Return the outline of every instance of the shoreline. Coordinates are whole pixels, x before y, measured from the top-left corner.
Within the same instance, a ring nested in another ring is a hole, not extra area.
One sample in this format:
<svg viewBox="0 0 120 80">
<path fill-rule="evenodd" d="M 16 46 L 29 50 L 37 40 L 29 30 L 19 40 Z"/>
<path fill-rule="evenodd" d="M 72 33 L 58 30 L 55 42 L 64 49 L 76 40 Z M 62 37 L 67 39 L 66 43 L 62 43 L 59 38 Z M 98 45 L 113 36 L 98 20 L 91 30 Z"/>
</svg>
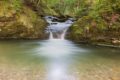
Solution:
<svg viewBox="0 0 120 80">
<path fill-rule="evenodd" d="M 114 48 L 115 48 L 118 49 L 116 48 L 120 49 L 120 45 L 111 44 L 106 42 L 107 43 L 96 42 L 82 41 L 77 41 L 70 39 L 66 39 L 71 41 L 72 41 L 72 42 L 80 44 L 83 44 L 88 45 L 86 44 L 90 45 L 103 47 Z M 36 41 L 41 40 L 39 41 L 43 40 L 46 40 L 48 38 L 42 38 L 44 39 L 38 38 L 3 38 L 1 39 L 0 37 L 0 41 L 33 41 L 38 40 Z"/>
</svg>

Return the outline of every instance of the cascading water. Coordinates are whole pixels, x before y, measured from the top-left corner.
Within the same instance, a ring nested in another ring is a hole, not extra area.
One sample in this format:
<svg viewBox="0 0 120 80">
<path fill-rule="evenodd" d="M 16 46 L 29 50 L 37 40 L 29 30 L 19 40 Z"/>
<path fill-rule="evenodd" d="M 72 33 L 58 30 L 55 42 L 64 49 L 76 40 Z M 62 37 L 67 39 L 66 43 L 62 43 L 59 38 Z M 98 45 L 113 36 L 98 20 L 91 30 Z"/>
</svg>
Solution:
<svg viewBox="0 0 120 80">
<path fill-rule="evenodd" d="M 53 39 L 53 33 L 51 31 L 49 34 L 49 39 Z"/>
<path fill-rule="evenodd" d="M 56 22 L 58 21 L 54 22 L 53 20 L 55 19 L 59 19 L 58 18 L 50 16 L 46 16 L 45 19 L 47 21 L 49 25 L 47 28 L 47 32 L 49 33 L 49 39 L 56 39 L 54 38 L 60 39 L 64 39 L 64 38 L 69 27 L 74 23 L 72 18 L 70 18 L 64 22 Z"/>
<path fill-rule="evenodd" d="M 73 23 L 72 19 L 70 18 L 64 22 L 53 22 L 53 19 L 57 19 L 56 17 L 46 16 L 45 18 L 46 20 L 49 24 L 46 30 L 47 33 L 48 31 L 49 35 L 49 39 L 45 41 L 44 40 L 41 44 L 42 48 L 41 46 L 38 50 L 38 54 L 39 54 L 44 57 L 48 59 L 48 61 L 46 65 L 47 65 L 48 74 L 47 75 L 47 79 L 45 80 L 78 80 L 76 79 L 72 76 L 68 74 L 67 70 L 69 66 L 69 64 L 70 58 L 69 60 L 70 55 L 73 55 L 71 54 L 76 53 L 77 47 L 75 46 L 74 45 L 72 42 L 64 39 L 66 33 L 68 29 Z"/>
</svg>

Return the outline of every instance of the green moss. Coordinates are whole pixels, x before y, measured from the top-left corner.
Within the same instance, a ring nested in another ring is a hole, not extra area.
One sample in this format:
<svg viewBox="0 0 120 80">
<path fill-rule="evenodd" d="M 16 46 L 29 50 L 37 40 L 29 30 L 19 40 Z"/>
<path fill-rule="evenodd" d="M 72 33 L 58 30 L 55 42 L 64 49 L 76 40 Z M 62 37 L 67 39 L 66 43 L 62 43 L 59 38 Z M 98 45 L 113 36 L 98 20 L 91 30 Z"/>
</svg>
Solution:
<svg viewBox="0 0 120 80">
<path fill-rule="evenodd" d="M 41 19 L 42 18 L 38 16 L 35 11 L 34 11 L 29 7 L 28 7 L 24 4 L 22 3 L 18 1 L 20 0 L 13 0 L 9 2 L 9 0 L 5 0 L 7 1 L 3 1 L 1 2 L 0 0 L 0 9 L 1 7 L 0 11 L 1 9 L 0 14 L 0 38 L 5 38 L 5 39 L 7 38 L 12 39 L 16 38 L 14 39 L 30 39 L 43 38 L 45 37 L 44 33 L 44 29 L 46 25 L 46 22 L 45 21 Z M 22 4 L 22 6 L 20 5 Z"/>
<path fill-rule="evenodd" d="M 14 14 L 15 14 L 15 13 L 20 11 L 22 7 L 22 1 L 20 0 L 2 0 L 4 1 L 0 1 L 0 17 L 4 16 L 8 17 Z"/>
<path fill-rule="evenodd" d="M 23 5 L 22 4 L 22 0 L 13 0 L 9 2 L 13 3 L 12 4 L 13 8 L 14 8 L 18 11 L 21 10 L 21 9 Z"/>
</svg>

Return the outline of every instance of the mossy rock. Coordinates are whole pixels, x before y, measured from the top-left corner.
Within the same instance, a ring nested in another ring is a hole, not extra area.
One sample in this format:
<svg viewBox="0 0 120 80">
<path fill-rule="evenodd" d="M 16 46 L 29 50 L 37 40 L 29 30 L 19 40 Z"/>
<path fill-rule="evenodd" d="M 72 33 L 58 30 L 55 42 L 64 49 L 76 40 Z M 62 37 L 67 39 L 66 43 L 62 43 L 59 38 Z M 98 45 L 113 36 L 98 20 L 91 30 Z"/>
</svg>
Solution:
<svg viewBox="0 0 120 80">
<path fill-rule="evenodd" d="M 103 19 L 102 18 L 98 20 L 89 16 L 85 16 L 83 17 L 78 19 L 69 30 L 68 38 L 73 40 L 77 42 L 82 42 L 86 41 L 84 42 L 97 43 L 112 44 L 112 42 L 113 40 L 111 39 L 115 38 L 116 40 L 120 40 L 120 28 L 118 26 L 119 22 L 113 25 L 116 27 L 113 27 L 113 26 L 109 28 L 109 24 Z"/>
<path fill-rule="evenodd" d="M 4 5 L 0 5 L 0 7 L 4 7 L 4 10 L 1 10 L 0 15 L 0 38 L 3 39 L 41 39 L 45 38 L 46 35 L 44 34 L 44 30 L 46 26 L 46 22 L 43 19 L 37 15 L 35 11 L 34 11 L 30 8 L 25 5 L 22 6 L 20 10 L 14 8 L 9 5 L 13 5 L 11 4 L 6 4 L 7 7 L 4 6 Z M 0 2 L 2 4 L 2 3 L 4 4 L 5 2 Z M 6 12 L 6 10 L 8 10 L 9 8 L 10 10 Z M 3 14 L 4 13 L 6 14 Z"/>
</svg>

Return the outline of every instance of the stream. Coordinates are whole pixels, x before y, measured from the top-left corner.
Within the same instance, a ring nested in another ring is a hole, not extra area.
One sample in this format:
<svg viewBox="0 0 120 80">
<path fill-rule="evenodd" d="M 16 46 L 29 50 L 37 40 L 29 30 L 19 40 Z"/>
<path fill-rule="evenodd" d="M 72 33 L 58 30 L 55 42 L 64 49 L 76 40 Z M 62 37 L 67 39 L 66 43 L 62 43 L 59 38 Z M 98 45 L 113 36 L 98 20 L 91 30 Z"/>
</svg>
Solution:
<svg viewBox="0 0 120 80">
<path fill-rule="evenodd" d="M 74 43 L 74 42 L 65 39 L 65 35 L 67 31 L 67 30 L 73 23 L 74 22 L 70 19 L 64 22 L 51 22 L 51 18 L 46 17 L 46 20 L 47 18 L 49 24 L 45 32 L 49 34 L 49 39 L 47 40 L 8 40 L 0 41 L 0 80 L 120 80 L 120 51 L 119 49 L 104 47 L 95 46 L 91 45 Z"/>
</svg>

